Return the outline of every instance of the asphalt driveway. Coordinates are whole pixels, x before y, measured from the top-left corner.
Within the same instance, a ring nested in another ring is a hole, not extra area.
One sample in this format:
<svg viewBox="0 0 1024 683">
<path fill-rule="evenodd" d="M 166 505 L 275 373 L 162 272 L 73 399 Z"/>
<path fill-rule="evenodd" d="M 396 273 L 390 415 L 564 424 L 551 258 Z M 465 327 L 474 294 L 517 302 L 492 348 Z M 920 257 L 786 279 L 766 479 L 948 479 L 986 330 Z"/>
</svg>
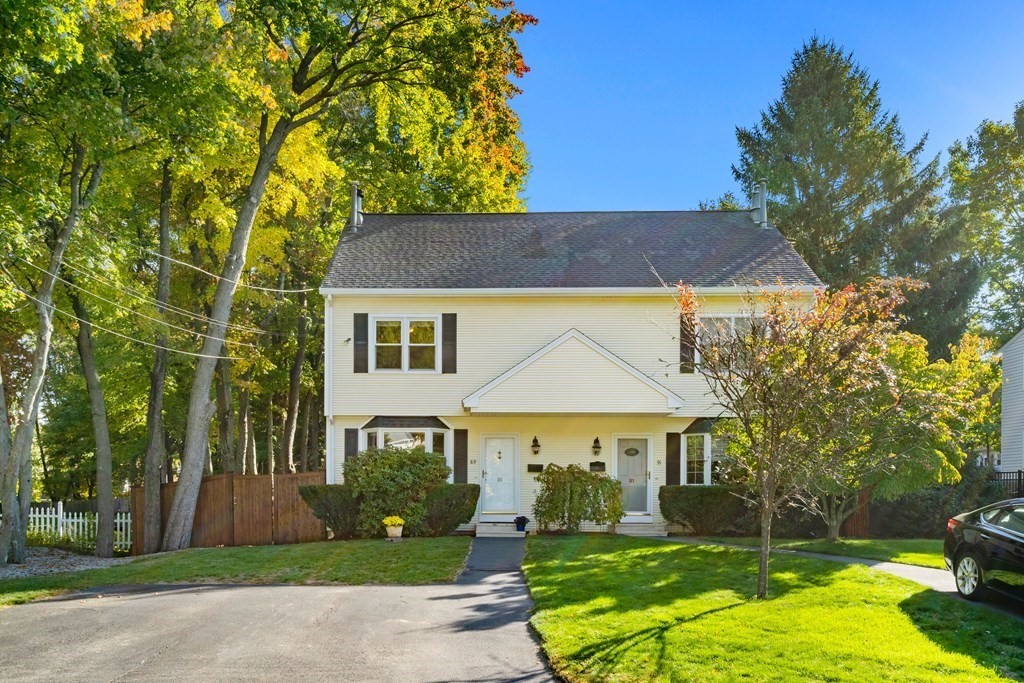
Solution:
<svg viewBox="0 0 1024 683">
<path fill-rule="evenodd" d="M 272 680 L 401 681 L 550 681 L 539 647 L 526 626 L 531 602 L 520 572 L 479 572 L 466 574 L 457 584 L 422 586 L 144 586 L 92 591 L 0 610 L 0 671 L 5 681 L 48 680 Z"/>
</svg>

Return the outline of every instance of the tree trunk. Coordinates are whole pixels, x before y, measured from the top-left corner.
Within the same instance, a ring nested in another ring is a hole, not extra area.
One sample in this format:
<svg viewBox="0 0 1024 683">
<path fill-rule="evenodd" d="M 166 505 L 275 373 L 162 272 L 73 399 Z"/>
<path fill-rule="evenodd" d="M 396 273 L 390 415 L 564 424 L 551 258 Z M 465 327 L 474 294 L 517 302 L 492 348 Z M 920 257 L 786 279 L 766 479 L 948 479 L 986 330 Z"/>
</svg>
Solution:
<svg viewBox="0 0 1024 683">
<path fill-rule="evenodd" d="M 268 398 L 267 423 L 267 474 L 272 474 L 275 470 L 274 435 L 274 412 L 273 397 L 271 394 Z"/>
<path fill-rule="evenodd" d="M 827 541 L 835 542 L 839 540 L 841 528 L 846 519 L 856 510 L 857 494 L 849 495 L 840 495 L 826 494 L 821 497 L 822 516 L 827 525 L 828 531 Z"/>
<path fill-rule="evenodd" d="M 229 248 L 216 289 L 202 350 L 203 357 L 198 359 L 190 393 L 185 442 L 182 454 L 181 471 L 163 540 L 164 550 L 184 549 L 189 546 L 201 481 L 210 424 L 214 406 L 210 399 L 210 390 L 218 356 L 221 352 L 237 283 L 243 269 L 250 235 L 266 186 L 267 180 L 290 128 L 290 120 L 281 117 L 276 123 L 270 136 L 261 149 L 245 200 L 239 212 Z"/>
<path fill-rule="evenodd" d="M 250 391 L 248 384 L 251 376 L 251 371 L 247 371 L 243 379 L 244 383 L 239 392 L 239 408 L 237 424 L 238 433 L 237 446 L 240 450 L 239 455 L 239 471 L 243 474 L 255 474 L 249 466 L 249 433 L 251 429 L 249 409 Z"/>
<path fill-rule="evenodd" d="M 250 426 L 249 433 L 249 445 L 248 449 L 249 457 L 249 474 L 258 474 L 258 457 L 255 438 L 255 431 L 253 426 Z M 251 418 L 250 419 L 250 424 L 252 425 Z"/>
<path fill-rule="evenodd" d="M 159 551 L 161 536 L 161 483 L 164 477 L 161 471 L 165 458 L 165 438 L 162 419 L 162 408 L 167 368 L 167 340 L 164 332 L 158 331 L 155 338 L 156 348 L 153 367 L 150 373 L 150 388 L 147 412 L 147 439 L 144 468 L 144 512 L 143 553 L 147 554 Z M 165 312 L 170 293 L 170 208 L 173 186 L 173 177 L 170 170 L 171 160 L 167 158 L 163 163 L 159 212 L 159 257 L 156 295 L 157 307 L 161 317 Z"/>
<path fill-rule="evenodd" d="M 767 597 L 768 587 L 768 572 L 770 552 L 771 528 L 772 521 L 774 514 L 773 509 L 762 500 L 760 519 L 761 525 L 759 566 L 756 598 L 763 599 Z"/>
<path fill-rule="evenodd" d="M 4 481 L 7 489 L 17 485 L 20 516 L 12 507 L 6 508 L 0 525 L 0 564 L 10 561 L 20 563 L 24 561 L 27 514 L 31 499 L 31 448 L 52 337 L 53 291 L 65 251 L 78 221 L 94 195 L 102 174 L 102 165 L 93 166 L 86 191 L 82 192 L 82 183 L 86 171 L 84 147 L 76 143 L 72 148 L 72 161 L 69 178 L 70 190 L 70 208 L 56 235 L 47 269 L 36 295 L 37 327 L 32 367 L 21 402 L 18 421 L 6 462 L 0 462 L 0 470 L 5 470 L 8 474 Z M 7 501 L 12 494 L 5 489 L 0 497 Z"/>
<path fill-rule="evenodd" d="M 321 439 L 321 428 L 324 424 L 325 417 L 323 407 L 324 403 L 323 392 L 323 384 L 321 381 L 319 390 L 314 404 L 311 408 L 310 413 L 313 418 L 310 439 L 310 466 L 309 471 L 319 471 L 320 467 Z"/>
<path fill-rule="evenodd" d="M 289 390 L 285 423 L 283 433 L 283 464 L 288 472 L 295 473 L 294 448 L 295 437 L 298 421 L 299 404 L 301 393 L 301 381 L 306 349 L 308 320 L 306 313 L 306 306 L 307 300 L 305 291 L 298 294 L 299 313 L 297 327 L 297 348 L 289 376 Z M 305 284 L 301 279 L 298 287 L 303 288 Z"/>
<path fill-rule="evenodd" d="M 308 453 L 311 405 L 313 400 L 313 393 L 307 392 L 303 397 L 301 403 L 300 416 L 299 420 L 301 427 L 298 436 L 299 443 L 298 466 L 301 472 L 309 471 Z"/>
<path fill-rule="evenodd" d="M 0 367 L 0 504 L 2 508 L 3 522 L 0 526 L 0 555 L 6 563 L 6 556 L 11 544 L 14 530 L 20 527 L 20 509 L 17 498 L 18 464 L 12 453 L 12 435 L 10 425 L 10 417 L 7 406 L 2 367 Z"/>
<path fill-rule="evenodd" d="M 106 558 L 113 557 L 114 509 L 112 475 L 112 458 L 109 431 L 101 381 L 96 365 L 88 310 L 74 290 L 69 290 L 69 296 L 75 315 L 79 318 L 76 344 L 89 397 L 95 444 L 97 507 L 96 556 Z"/>
<path fill-rule="evenodd" d="M 231 395 L 232 391 L 230 375 L 230 362 L 227 358 L 223 358 L 218 362 L 217 373 L 218 379 L 216 388 L 217 393 L 219 440 L 218 447 L 222 472 L 236 472 L 236 466 L 234 412 L 233 414 Z"/>
</svg>

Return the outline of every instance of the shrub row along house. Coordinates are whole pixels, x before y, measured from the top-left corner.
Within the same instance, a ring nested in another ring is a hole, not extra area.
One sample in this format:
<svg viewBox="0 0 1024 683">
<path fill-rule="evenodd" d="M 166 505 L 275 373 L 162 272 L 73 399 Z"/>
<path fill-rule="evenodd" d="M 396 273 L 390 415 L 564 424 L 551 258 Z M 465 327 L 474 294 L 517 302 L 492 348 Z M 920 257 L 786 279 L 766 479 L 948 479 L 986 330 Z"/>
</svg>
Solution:
<svg viewBox="0 0 1024 683">
<path fill-rule="evenodd" d="M 718 454 L 709 429 L 720 413 L 698 371 L 686 320 L 675 308 L 673 282 L 687 283 L 702 300 L 702 314 L 726 319 L 742 314 L 745 294 L 766 284 L 799 288 L 810 300 L 820 281 L 779 232 L 768 223 L 763 198 L 753 210 L 727 211 L 362 215 L 358 190 L 353 191 L 353 209 L 320 289 L 325 298 L 327 483 L 342 482 L 344 462 L 365 449 L 387 445 L 425 448 L 445 455 L 455 482 L 480 483 L 482 493 L 473 523 L 479 536 L 498 531 L 518 514 L 530 515 L 537 489 L 536 474 L 549 464 L 577 464 L 621 481 L 626 515 L 614 529 L 621 534 L 657 535 L 666 533 L 666 523 L 658 508 L 657 491 L 663 485 L 712 483 Z"/>
</svg>

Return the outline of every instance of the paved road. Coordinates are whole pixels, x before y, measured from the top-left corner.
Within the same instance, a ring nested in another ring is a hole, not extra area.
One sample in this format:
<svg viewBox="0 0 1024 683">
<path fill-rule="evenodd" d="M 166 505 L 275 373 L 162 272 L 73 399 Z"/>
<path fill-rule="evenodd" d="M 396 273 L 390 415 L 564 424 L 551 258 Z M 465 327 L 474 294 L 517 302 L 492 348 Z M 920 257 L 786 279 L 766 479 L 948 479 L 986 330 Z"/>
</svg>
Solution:
<svg viewBox="0 0 1024 683">
<path fill-rule="evenodd" d="M 463 576 L 457 584 L 410 587 L 394 586 L 327 587 L 323 586 L 162 586 L 126 587 L 77 594 L 0 611 L 0 677 L 5 681 L 52 680 L 221 680 L 452 681 L 551 681 L 538 645 L 526 626 L 531 601 L 519 572 L 479 572 Z"/>
</svg>

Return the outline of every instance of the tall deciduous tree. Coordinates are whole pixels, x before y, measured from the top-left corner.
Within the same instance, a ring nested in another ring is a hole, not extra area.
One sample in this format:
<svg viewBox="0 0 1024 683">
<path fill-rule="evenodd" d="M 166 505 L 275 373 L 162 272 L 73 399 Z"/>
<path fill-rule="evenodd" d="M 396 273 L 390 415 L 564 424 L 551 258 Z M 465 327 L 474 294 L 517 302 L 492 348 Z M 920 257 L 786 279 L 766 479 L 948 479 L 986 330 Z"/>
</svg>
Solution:
<svg viewBox="0 0 1024 683">
<path fill-rule="evenodd" d="M 884 109 L 876 80 L 838 45 L 814 38 L 797 51 L 782 83 L 782 95 L 763 112 L 756 127 L 736 129 L 741 156 L 732 173 L 748 189 L 761 177 L 767 180 L 771 218 L 822 280 L 833 287 L 864 282 L 873 277 L 912 277 L 932 286 L 911 294 L 907 312 L 907 328 L 928 338 L 932 351 L 942 352 L 963 333 L 969 307 L 982 283 L 983 269 L 964 231 L 964 224 L 940 211 L 941 175 L 937 160 L 922 159 L 925 137 L 908 146 L 898 116 Z"/>
<path fill-rule="evenodd" d="M 257 133 L 259 153 L 240 205 L 210 311 L 204 344 L 192 383 L 181 472 L 162 545 L 165 550 L 188 547 L 207 451 L 210 421 L 216 407 L 209 394 L 239 278 L 243 271 L 250 237 L 268 181 L 287 139 L 293 132 L 319 119 L 334 102 L 350 93 L 355 95 L 381 83 L 436 89 L 457 101 L 467 96 L 481 72 L 499 71 L 503 82 L 509 63 L 522 63 L 512 35 L 527 21 L 504 0 L 480 3 L 460 2 L 432 3 L 409 0 L 379 5 L 339 0 L 321 5 L 312 13 L 305 5 L 275 0 L 236 3 L 227 26 L 237 39 L 248 40 L 251 70 L 260 86 L 264 104 Z"/>
<path fill-rule="evenodd" d="M 993 254 L 991 273 L 984 302 L 984 312 L 995 336 L 1004 342 L 1024 326 L 1024 101 L 1016 106 L 1011 122 L 984 121 L 965 143 L 957 143 L 951 149 L 950 173 L 952 181 L 952 194 L 957 206 L 965 215 L 964 220 L 972 223 L 978 235 L 978 250 Z"/>
<path fill-rule="evenodd" d="M 727 475 L 747 486 L 747 499 L 755 505 L 760 517 L 761 545 L 757 597 L 766 597 L 772 520 L 783 508 L 808 498 L 813 486 L 845 476 L 849 462 L 874 449 L 883 453 L 883 440 L 924 428 L 918 422 L 932 414 L 929 396 L 904 391 L 911 382 L 889 353 L 890 346 L 900 333 L 896 308 L 905 301 L 906 282 L 872 281 L 859 288 L 852 286 L 830 292 L 818 292 L 813 303 L 806 302 L 806 295 L 784 287 L 748 296 L 749 313 L 736 328 L 720 326 L 718 318 L 699 318 L 699 303 L 690 290 L 680 285 L 680 314 L 694 331 L 692 340 L 699 355 L 698 372 L 707 379 L 712 397 L 721 409 L 729 442 Z"/>
</svg>

